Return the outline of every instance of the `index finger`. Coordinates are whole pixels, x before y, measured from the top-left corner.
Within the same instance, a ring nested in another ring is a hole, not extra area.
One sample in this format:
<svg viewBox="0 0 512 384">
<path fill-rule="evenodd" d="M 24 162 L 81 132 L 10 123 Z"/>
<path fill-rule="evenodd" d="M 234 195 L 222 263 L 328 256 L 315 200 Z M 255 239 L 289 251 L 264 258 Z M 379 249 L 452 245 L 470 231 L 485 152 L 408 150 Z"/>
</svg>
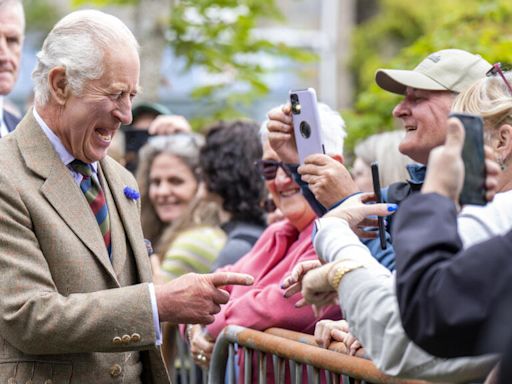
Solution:
<svg viewBox="0 0 512 384">
<path fill-rule="evenodd" d="M 211 274 L 210 275 L 210 279 L 212 283 L 215 287 L 230 285 L 243 285 L 248 286 L 254 284 L 254 278 L 250 275 L 242 273 L 230 272 L 216 272 Z"/>
</svg>

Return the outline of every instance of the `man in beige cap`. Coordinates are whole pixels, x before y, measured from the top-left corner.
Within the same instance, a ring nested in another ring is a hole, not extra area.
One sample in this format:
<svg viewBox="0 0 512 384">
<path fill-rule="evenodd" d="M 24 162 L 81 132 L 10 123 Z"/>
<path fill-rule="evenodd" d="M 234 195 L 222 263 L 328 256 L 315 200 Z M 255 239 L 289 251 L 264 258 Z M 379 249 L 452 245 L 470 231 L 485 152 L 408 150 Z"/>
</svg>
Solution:
<svg viewBox="0 0 512 384">
<path fill-rule="evenodd" d="M 379 69 L 376 73 L 375 82 L 383 89 L 396 94 L 404 95 L 404 99 L 393 109 L 393 116 L 401 120 L 403 126 L 406 131 L 406 135 L 399 147 L 400 151 L 419 163 L 426 164 L 431 149 L 445 142 L 446 130 L 446 120 L 455 96 L 467 88 L 476 81 L 484 77 L 492 65 L 479 56 L 462 50 L 454 49 L 446 49 L 431 54 L 426 58 L 413 70 Z"/>
</svg>

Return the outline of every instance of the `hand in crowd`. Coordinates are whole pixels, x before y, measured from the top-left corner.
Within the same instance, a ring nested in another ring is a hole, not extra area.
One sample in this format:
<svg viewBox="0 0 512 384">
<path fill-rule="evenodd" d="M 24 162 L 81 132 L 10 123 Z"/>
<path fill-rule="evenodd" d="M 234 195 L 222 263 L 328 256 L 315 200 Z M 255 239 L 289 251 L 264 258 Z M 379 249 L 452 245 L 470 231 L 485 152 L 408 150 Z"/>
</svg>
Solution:
<svg viewBox="0 0 512 384">
<path fill-rule="evenodd" d="M 231 285 L 252 285 L 254 280 L 252 276 L 246 274 L 229 272 L 217 272 L 209 274 L 200 274 L 190 273 L 182 276 L 168 283 L 161 285 L 155 285 L 155 291 L 158 309 L 158 314 L 161 322 L 170 322 L 176 324 L 208 324 L 214 322 L 214 315 L 220 311 L 220 305 L 228 302 L 229 298 L 229 293 L 220 287 Z"/>
<path fill-rule="evenodd" d="M 191 127 L 187 120 L 183 116 L 177 115 L 158 115 L 152 122 L 148 129 L 148 133 L 151 135 L 166 135 L 178 133 L 183 132 L 191 132 Z"/>
<path fill-rule="evenodd" d="M 288 163 L 298 163 L 299 161 L 293 127 L 293 123 L 291 109 L 291 105 L 288 103 L 284 105 L 273 109 L 268 114 L 268 118 L 269 120 L 267 124 L 269 143 L 272 148 L 283 162 Z"/>
<path fill-rule="evenodd" d="M 338 303 L 338 295 L 336 290 L 329 284 L 331 272 L 334 268 L 335 262 L 331 263 L 328 263 L 307 272 L 302 279 L 302 287 L 301 292 L 304 297 L 295 304 L 299 307 L 309 304 L 313 305 L 314 314 L 319 314 L 322 307 Z"/>
<path fill-rule="evenodd" d="M 376 204 L 366 204 L 369 202 L 375 201 L 375 195 L 372 193 L 363 193 L 354 195 L 335 208 L 326 213 L 323 217 L 335 217 L 343 219 L 346 221 L 357 236 L 363 238 L 375 238 L 378 234 L 374 231 L 369 231 L 368 228 L 377 228 L 378 223 L 376 218 L 369 218 L 369 216 L 387 216 L 393 214 L 397 208 L 396 204 L 388 204 L 384 203 Z"/>
<path fill-rule="evenodd" d="M 432 192 L 441 194 L 451 199 L 457 204 L 464 180 L 464 165 L 461 156 L 464 140 L 465 133 L 462 123 L 456 118 L 450 118 L 448 122 L 447 135 L 445 144 L 434 149 L 430 153 L 425 182 L 422 188 L 422 193 L 427 193 Z M 500 169 L 497 163 L 493 160 L 494 156 L 492 150 L 486 146 L 485 150 L 486 180 L 485 184 L 486 188 L 486 197 L 488 201 L 492 200 L 497 191 L 498 181 L 498 177 L 500 173 Z"/>
<path fill-rule="evenodd" d="M 210 336 L 204 328 L 197 324 L 196 325 L 192 325 L 187 328 L 187 332 L 189 340 L 190 346 L 190 353 L 193 359 L 194 363 L 204 368 L 208 368 L 211 358 L 213 350 L 215 344 L 215 340 Z"/>
<path fill-rule="evenodd" d="M 320 347 L 328 348 L 331 343 L 337 341 L 342 342 L 345 346 L 349 355 L 354 356 L 364 356 L 364 351 L 362 351 L 362 346 L 358 340 L 349 332 L 349 325 L 347 321 L 343 320 L 336 321 L 332 320 L 321 320 L 316 323 L 314 332 L 315 340 Z"/>
<path fill-rule="evenodd" d="M 341 162 L 327 155 L 319 154 L 315 154 L 307 157 L 303 165 L 297 170 L 301 175 L 302 180 L 308 184 L 316 199 L 325 207 L 329 208 L 344 198 L 359 191 L 349 172 Z"/>
<path fill-rule="evenodd" d="M 281 285 L 281 289 L 285 289 L 284 296 L 286 298 L 290 297 L 295 294 L 301 291 L 302 287 L 302 280 L 305 274 L 309 271 L 317 268 L 321 266 L 321 261 L 317 260 L 308 260 L 299 263 L 295 265 L 290 274 L 290 275 L 285 278 Z"/>
</svg>

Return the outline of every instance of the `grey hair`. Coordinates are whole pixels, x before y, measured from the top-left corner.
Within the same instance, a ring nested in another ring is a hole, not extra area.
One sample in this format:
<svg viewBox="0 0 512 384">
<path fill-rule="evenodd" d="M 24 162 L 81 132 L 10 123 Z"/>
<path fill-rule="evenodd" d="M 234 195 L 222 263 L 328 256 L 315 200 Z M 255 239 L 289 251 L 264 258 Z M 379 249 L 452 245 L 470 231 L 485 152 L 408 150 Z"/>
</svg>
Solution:
<svg viewBox="0 0 512 384">
<path fill-rule="evenodd" d="M 326 154 L 343 154 L 344 138 L 346 137 L 345 122 L 339 113 L 331 108 L 326 104 L 319 102 L 317 103 L 320 122 Z M 267 129 L 268 118 L 261 124 L 259 133 L 262 144 L 268 139 L 268 127 Z"/>
<path fill-rule="evenodd" d="M 23 23 L 22 25 L 22 29 L 24 32 L 25 28 L 25 15 L 22 0 L 0 0 L 0 10 L 3 9 L 7 8 L 8 6 L 13 7 L 17 7 L 18 9 L 21 13 Z"/>
<path fill-rule="evenodd" d="M 354 150 L 356 157 L 361 159 L 369 168 L 373 162 L 378 162 L 379 165 L 380 183 L 383 187 L 399 181 L 406 181 L 409 177 L 405 166 L 415 162 L 398 150 L 399 144 L 405 135 L 405 131 L 390 131 L 388 132 L 371 135 L 356 145 Z"/>
<path fill-rule="evenodd" d="M 69 14 L 59 21 L 50 32 L 44 42 L 41 50 L 37 55 L 37 65 L 31 76 L 34 82 L 35 100 L 37 104 L 44 105 L 48 102 L 50 94 L 48 79 L 49 72 L 56 67 L 65 67 L 67 81 L 72 92 L 76 95 L 80 95 L 86 80 L 92 80 L 100 78 L 103 74 L 104 68 L 103 64 L 105 55 L 109 52 L 119 48 L 132 47 L 138 52 L 139 45 L 132 33 L 124 23 L 116 17 L 97 10 L 80 10 Z M 120 50 L 118 54 L 124 54 Z"/>
</svg>

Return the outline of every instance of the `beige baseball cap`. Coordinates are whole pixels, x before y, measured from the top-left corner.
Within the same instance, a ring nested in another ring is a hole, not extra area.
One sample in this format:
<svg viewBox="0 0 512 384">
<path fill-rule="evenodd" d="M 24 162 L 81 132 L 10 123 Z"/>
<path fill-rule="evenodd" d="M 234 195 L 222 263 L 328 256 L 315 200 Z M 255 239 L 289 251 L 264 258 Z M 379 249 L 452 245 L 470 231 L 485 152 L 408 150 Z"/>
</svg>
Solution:
<svg viewBox="0 0 512 384">
<path fill-rule="evenodd" d="M 431 54 L 425 59 L 413 70 L 378 69 L 376 73 L 375 78 L 376 83 L 384 90 L 401 95 L 405 94 L 406 87 L 410 87 L 425 90 L 447 90 L 459 93 L 467 88 L 479 79 L 484 78 L 492 65 L 480 56 L 463 50 L 455 49 L 446 49 Z"/>
</svg>

